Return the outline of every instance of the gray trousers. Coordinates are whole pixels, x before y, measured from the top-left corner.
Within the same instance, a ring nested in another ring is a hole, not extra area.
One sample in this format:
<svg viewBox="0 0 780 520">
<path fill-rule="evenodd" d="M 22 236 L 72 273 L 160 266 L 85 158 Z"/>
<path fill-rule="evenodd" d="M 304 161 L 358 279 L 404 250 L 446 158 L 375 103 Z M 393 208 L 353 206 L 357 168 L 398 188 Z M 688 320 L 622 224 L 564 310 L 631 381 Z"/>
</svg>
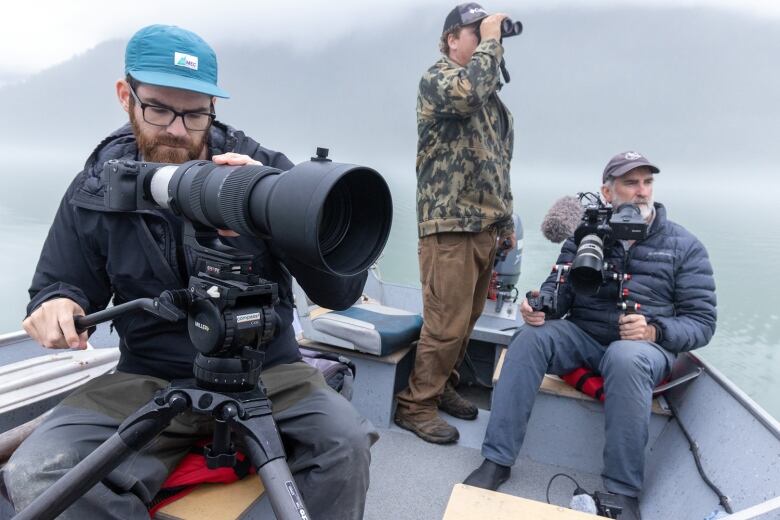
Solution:
<svg viewBox="0 0 780 520">
<path fill-rule="evenodd" d="M 608 491 L 637 497 L 642 489 L 645 456 L 652 402 L 652 391 L 670 372 L 675 356 L 654 343 L 642 341 L 616 341 L 607 346 L 600 344 L 574 324 L 565 320 L 550 320 L 540 327 L 524 326 L 510 343 L 497 385 L 494 391 L 490 418 L 481 452 L 485 458 L 499 464 L 510 466 L 514 464 L 520 451 L 535 398 L 545 373 L 564 375 L 580 367 L 587 366 L 600 372 L 604 378 L 605 402 L 605 437 L 603 478 Z"/>
<path fill-rule="evenodd" d="M 362 519 L 369 480 L 370 447 L 379 437 L 370 422 L 358 414 L 354 407 L 339 394 L 324 385 L 317 385 L 286 408 L 273 414 L 286 449 L 289 466 L 313 519 Z M 166 381 L 149 377 L 118 373 L 101 376 L 81 388 L 55 409 L 42 425 L 23 443 L 3 469 L 3 475 L 9 496 L 17 511 L 22 509 L 115 432 L 122 421 L 136 407 L 149 401 L 156 389 L 166 386 Z M 134 453 L 58 518 L 83 520 L 89 518 L 112 519 L 148 519 L 147 503 L 155 496 L 168 474 L 189 451 L 194 442 L 212 434 L 213 425 L 209 417 L 186 413 L 177 417 L 166 430 L 142 450 Z M 268 395 L 273 398 L 275 390 L 268 385 Z M 284 390 L 290 390 L 293 385 L 286 381 Z"/>
</svg>

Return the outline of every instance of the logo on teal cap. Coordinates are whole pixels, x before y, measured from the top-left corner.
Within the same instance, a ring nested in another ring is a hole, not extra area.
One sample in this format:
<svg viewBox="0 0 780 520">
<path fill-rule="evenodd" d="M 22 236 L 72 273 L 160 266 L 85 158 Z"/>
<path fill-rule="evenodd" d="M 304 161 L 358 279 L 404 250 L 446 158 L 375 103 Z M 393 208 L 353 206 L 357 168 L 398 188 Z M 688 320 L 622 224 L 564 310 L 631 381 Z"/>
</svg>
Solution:
<svg viewBox="0 0 780 520">
<path fill-rule="evenodd" d="M 194 70 L 198 70 L 198 57 L 179 52 L 175 52 L 174 57 L 174 64 L 178 66 L 185 67 Z"/>
</svg>

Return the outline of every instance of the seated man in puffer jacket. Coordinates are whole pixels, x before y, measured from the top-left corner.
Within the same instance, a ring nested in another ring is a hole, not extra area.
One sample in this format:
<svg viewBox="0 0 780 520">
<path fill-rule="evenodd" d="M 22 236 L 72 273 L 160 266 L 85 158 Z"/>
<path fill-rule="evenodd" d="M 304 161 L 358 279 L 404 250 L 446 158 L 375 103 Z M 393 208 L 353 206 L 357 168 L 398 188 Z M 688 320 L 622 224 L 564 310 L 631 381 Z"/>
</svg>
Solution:
<svg viewBox="0 0 780 520">
<path fill-rule="evenodd" d="M 716 297 L 712 268 L 706 250 L 696 237 L 679 225 L 667 219 L 665 207 L 653 200 L 653 181 L 660 170 L 637 152 L 625 152 L 612 157 L 603 172 L 601 189 L 604 200 L 616 208 L 625 203 L 635 204 L 650 227 L 645 239 L 633 241 L 618 240 L 604 251 L 604 259 L 615 272 L 632 276 L 622 284 L 633 301 L 641 305 L 638 313 L 626 314 L 616 304 L 621 301 L 617 282 L 603 283 L 594 295 L 585 295 L 573 290 L 569 278 L 560 287 L 553 315 L 546 321 L 544 312 L 533 310 L 525 299 L 520 307 L 526 324 L 511 341 L 493 399 L 491 415 L 482 449 L 486 461 L 465 480 L 467 484 L 495 490 L 507 480 L 520 450 L 537 391 L 545 373 L 564 375 L 582 366 L 595 370 L 604 376 L 606 431 L 603 477 L 607 491 L 618 494 L 625 506 L 623 518 L 638 517 L 638 497 L 642 489 L 645 448 L 647 442 L 653 389 L 668 376 L 677 354 L 707 345 L 714 333 L 716 322 Z M 578 251 L 572 238 L 564 243 L 557 264 L 570 264 Z M 551 296 L 557 283 L 553 273 L 539 291 Z"/>
</svg>

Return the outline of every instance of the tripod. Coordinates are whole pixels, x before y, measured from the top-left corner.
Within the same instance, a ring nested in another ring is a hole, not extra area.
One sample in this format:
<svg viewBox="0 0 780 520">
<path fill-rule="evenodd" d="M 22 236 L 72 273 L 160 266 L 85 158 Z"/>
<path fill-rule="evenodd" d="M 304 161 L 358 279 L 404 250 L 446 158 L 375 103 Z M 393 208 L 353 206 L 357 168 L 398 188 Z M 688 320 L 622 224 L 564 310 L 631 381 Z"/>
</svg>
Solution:
<svg viewBox="0 0 780 520">
<path fill-rule="evenodd" d="M 270 402 L 260 379 L 264 352 L 260 347 L 272 339 L 278 318 L 272 307 L 277 302 L 277 286 L 251 274 L 251 257 L 218 243 L 212 232 L 197 231 L 187 222 L 184 240 L 196 253 L 196 267 L 199 274 L 190 278 L 189 290 L 167 291 L 158 297 L 139 299 L 86 316 L 73 318 L 78 330 L 83 330 L 132 310 L 142 309 L 171 322 L 188 316 L 190 337 L 198 352 L 194 366 L 195 379 L 176 380 L 157 392 L 151 401 L 126 418 L 116 433 L 61 478 L 14 518 L 18 520 L 44 520 L 54 518 L 122 463 L 132 452 L 142 449 L 167 427 L 176 416 L 186 411 L 211 416 L 215 422 L 213 438 L 205 453 L 208 468 L 235 466 L 237 454 L 231 441 L 231 432 L 237 436 L 266 488 L 272 509 L 279 520 L 306 520 L 310 518 L 285 459 L 285 452 L 274 421 Z M 202 246 L 200 240 L 211 239 L 210 247 Z"/>
</svg>

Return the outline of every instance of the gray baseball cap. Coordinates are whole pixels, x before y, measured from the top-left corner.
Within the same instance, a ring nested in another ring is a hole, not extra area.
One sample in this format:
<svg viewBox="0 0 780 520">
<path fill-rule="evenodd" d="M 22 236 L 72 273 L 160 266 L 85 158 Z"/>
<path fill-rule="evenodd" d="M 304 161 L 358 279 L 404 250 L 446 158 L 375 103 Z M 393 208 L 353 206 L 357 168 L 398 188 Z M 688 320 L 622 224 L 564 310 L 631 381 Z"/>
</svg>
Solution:
<svg viewBox="0 0 780 520">
<path fill-rule="evenodd" d="M 446 17 L 442 33 L 443 34 L 459 26 L 463 26 L 471 24 L 486 18 L 489 14 L 482 6 L 476 3 L 471 2 L 457 5 Z"/>
<path fill-rule="evenodd" d="M 648 159 L 641 154 L 634 151 L 627 151 L 618 154 L 612 157 L 607 164 L 603 172 L 602 182 L 606 182 L 609 177 L 619 177 L 627 173 L 635 168 L 643 166 L 648 167 L 653 174 L 659 173 L 660 169 L 648 161 Z"/>
</svg>

